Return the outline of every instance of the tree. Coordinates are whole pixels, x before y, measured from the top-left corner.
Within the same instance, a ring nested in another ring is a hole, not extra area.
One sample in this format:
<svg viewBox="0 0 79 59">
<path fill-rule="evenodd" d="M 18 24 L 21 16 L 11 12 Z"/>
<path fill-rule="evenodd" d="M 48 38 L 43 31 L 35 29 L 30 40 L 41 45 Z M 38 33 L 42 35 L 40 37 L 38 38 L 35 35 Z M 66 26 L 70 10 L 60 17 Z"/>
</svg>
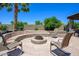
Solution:
<svg viewBox="0 0 79 59">
<path fill-rule="evenodd" d="M 74 27 L 78 29 L 79 29 L 79 22 L 74 22 Z"/>
<path fill-rule="evenodd" d="M 26 22 L 24 22 L 24 25 L 28 25 L 28 23 Z"/>
<path fill-rule="evenodd" d="M 2 25 L 0 21 L 0 32 L 2 29 Z"/>
<path fill-rule="evenodd" d="M 35 23 L 35 25 L 42 25 L 42 22 L 40 20 L 36 20 Z"/>
<path fill-rule="evenodd" d="M 2 24 L 2 31 L 6 31 L 7 30 L 7 26 L 4 24 Z"/>
<path fill-rule="evenodd" d="M 14 10 L 14 27 L 13 25 L 14 31 L 17 30 L 17 26 L 18 16 L 18 12 L 22 11 L 25 12 L 29 12 L 29 7 L 28 9 L 29 4 L 27 3 L 13 3 L 15 4 L 7 3 L 0 3 L 0 9 L 7 7 L 6 8 L 8 12 L 9 12 L 13 10 Z M 22 7 L 19 7 L 20 6 Z M 14 7 L 14 8 L 13 9 L 13 7 Z"/>
<path fill-rule="evenodd" d="M 42 23 L 40 20 L 36 20 L 35 22 L 36 28 L 37 30 L 39 26 L 43 24 Z"/>
<path fill-rule="evenodd" d="M 62 22 L 55 17 L 49 17 L 51 18 L 46 18 L 44 21 L 44 26 L 46 30 L 54 30 L 56 28 L 60 27 L 62 24 Z"/>
</svg>

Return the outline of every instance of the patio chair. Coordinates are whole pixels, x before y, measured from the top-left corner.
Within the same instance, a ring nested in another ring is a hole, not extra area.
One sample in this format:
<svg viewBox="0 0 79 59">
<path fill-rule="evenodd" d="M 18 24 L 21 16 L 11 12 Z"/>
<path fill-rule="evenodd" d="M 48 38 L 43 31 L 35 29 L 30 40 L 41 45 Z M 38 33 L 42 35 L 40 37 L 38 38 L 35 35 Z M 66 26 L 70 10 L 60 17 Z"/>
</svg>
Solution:
<svg viewBox="0 0 79 59">
<path fill-rule="evenodd" d="M 75 30 L 74 35 L 74 36 L 78 36 L 79 38 L 79 30 Z"/>
<path fill-rule="evenodd" d="M 19 46 L 21 47 L 21 51 L 22 49 L 22 42 L 19 42 L 15 41 L 11 43 L 8 43 L 8 45 L 5 41 L 5 39 L 1 33 L 0 34 L 0 55 L 4 54 L 5 53 L 9 52 L 15 49 Z M 5 44 L 4 45 L 4 43 L 5 43 Z"/>
<path fill-rule="evenodd" d="M 50 52 L 52 52 L 51 47 L 53 46 L 57 47 L 57 48 L 59 51 L 63 51 L 64 54 L 65 52 L 61 49 L 67 47 L 69 44 L 70 39 L 73 33 L 69 32 L 65 35 L 65 36 L 62 41 L 58 40 L 57 42 L 50 42 Z"/>
</svg>

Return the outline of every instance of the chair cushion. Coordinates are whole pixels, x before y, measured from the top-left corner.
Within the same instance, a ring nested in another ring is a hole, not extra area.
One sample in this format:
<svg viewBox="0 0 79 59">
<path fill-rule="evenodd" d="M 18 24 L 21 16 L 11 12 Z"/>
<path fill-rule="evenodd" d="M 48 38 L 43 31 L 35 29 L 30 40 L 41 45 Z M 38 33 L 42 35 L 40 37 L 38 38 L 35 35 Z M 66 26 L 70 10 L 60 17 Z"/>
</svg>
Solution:
<svg viewBox="0 0 79 59">
<path fill-rule="evenodd" d="M 57 49 L 52 50 L 52 54 L 56 56 L 70 56 L 71 53 L 65 51 L 61 49 L 57 48 Z"/>
<path fill-rule="evenodd" d="M 14 42 L 13 42 L 7 45 L 7 48 L 10 49 L 17 47 L 17 46 L 21 43 L 16 41 Z"/>
<path fill-rule="evenodd" d="M 3 41 L 2 37 L 0 35 L 0 43 L 4 42 Z"/>
<path fill-rule="evenodd" d="M 9 56 L 19 56 L 23 54 L 21 53 L 23 53 L 21 49 L 17 48 L 16 49 L 11 51 L 6 54 Z"/>
</svg>

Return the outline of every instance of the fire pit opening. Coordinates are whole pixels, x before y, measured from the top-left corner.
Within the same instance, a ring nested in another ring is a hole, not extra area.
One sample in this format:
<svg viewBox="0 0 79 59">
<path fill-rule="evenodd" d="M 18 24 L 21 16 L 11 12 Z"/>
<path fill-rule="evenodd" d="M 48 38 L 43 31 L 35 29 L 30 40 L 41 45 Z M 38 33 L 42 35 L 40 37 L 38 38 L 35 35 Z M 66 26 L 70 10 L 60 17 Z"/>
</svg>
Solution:
<svg viewBox="0 0 79 59">
<path fill-rule="evenodd" d="M 35 39 L 39 40 L 43 40 L 43 37 L 39 35 L 34 37 L 36 38 Z"/>
<path fill-rule="evenodd" d="M 44 36 L 38 35 L 36 36 L 32 39 L 31 40 L 32 43 L 37 44 L 43 44 L 47 42 L 46 38 L 42 37 Z"/>
</svg>

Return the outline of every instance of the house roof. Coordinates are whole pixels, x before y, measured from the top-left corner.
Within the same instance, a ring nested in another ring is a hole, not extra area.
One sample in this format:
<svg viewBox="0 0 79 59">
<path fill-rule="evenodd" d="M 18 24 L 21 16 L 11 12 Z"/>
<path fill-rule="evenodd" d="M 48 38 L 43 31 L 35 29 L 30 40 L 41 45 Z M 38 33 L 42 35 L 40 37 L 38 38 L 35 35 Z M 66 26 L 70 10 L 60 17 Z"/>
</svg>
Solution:
<svg viewBox="0 0 79 59">
<path fill-rule="evenodd" d="M 79 13 L 72 15 L 67 17 L 67 19 L 72 20 L 79 20 Z"/>
</svg>

